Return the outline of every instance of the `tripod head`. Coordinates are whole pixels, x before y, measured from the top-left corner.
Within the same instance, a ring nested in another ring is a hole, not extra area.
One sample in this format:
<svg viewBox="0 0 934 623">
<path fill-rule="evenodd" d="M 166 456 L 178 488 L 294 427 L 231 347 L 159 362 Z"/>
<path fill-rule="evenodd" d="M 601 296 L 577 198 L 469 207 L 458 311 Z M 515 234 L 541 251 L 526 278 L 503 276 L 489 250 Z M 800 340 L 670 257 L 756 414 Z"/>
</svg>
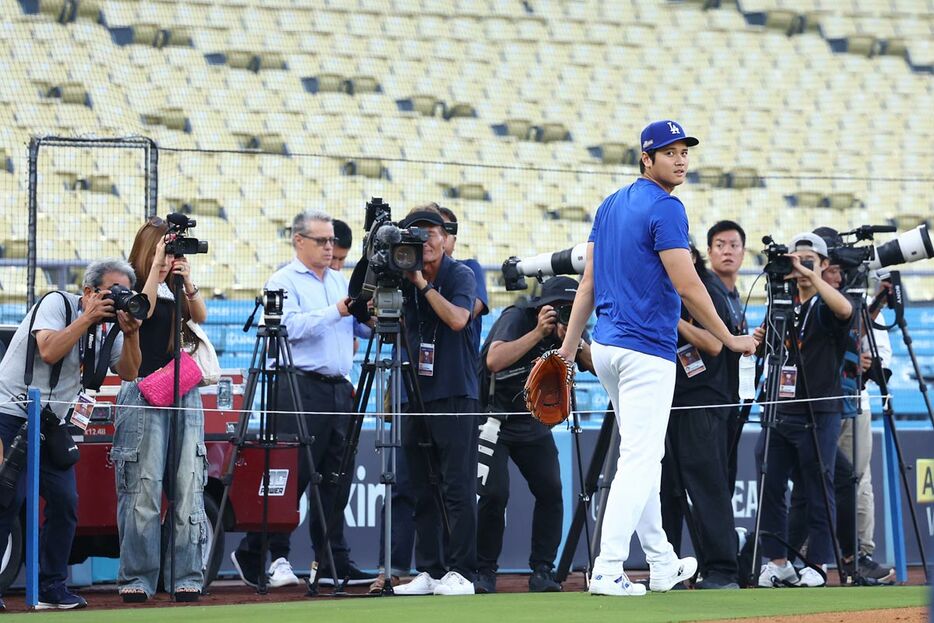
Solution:
<svg viewBox="0 0 934 623">
<path fill-rule="evenodd" d="M 257 311 L 262 307 L 264 311 L 262 322 L 265 326 L 267 331 L 277 331 L 281 326 L 283 311 L 284 300 L 288 298 L 286 290 L 282 289 L 276 290 L 270 290 L 264 289 L 262 295 L 255 298 L 255 305 L 242 330 L 245 333 L 249 332 L 250 327 L 253 325 Z"/>
</svg>

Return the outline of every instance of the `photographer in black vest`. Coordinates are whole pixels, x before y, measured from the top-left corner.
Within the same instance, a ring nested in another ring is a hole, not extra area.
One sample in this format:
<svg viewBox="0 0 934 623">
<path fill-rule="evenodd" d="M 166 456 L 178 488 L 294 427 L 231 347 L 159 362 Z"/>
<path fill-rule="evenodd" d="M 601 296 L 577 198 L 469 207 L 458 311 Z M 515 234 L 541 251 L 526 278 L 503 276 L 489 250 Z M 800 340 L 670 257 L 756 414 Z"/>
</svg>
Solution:
<svg viewBox="0 0 934 623">
<path fill-rule="evenodd" d="M 534 592 L 552 592 L 562 590 L 553 575 L 553 564 L 561 538 L 563 504 L 557 448 L 550 429 L 531 417 L 526 411 L 522 390 L 534 361 L 545 351 L 558 348 L 563 341 L 578 283 L 569 277 L 553 277 L 544 283 L 541 296 L 526 303 L 508 307 L 494 324 L 481 351 L 481 400 L 491 414 L 480 429 L 478 476 L 478 529 L 477 544 L 478 572 L 475 584 L 478 593 L 495 593 L 497 561 L 502 548 L 506 508 L 509 496 L 509 458 L 515 463 L 526 480 L 535 499 L 531 532 L 529 591 Z M 593 371 L 589 345 L 583 339 L 576 358 L 580 368 Z"/>
</svg>

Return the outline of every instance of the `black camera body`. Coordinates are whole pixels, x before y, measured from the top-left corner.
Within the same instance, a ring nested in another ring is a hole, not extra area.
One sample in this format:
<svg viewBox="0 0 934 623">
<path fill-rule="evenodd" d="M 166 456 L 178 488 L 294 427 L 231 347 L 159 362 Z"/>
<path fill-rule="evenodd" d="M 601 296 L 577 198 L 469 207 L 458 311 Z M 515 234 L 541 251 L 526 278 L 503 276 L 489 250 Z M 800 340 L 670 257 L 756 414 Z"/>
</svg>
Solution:
<svg viewBox="0 0 934 623">
<path fill-rule="evenodd" d="M 182 213 L 172 213 L 167 216 L 166 220 L 169 224 L 169 228 L 168 233 L 175 234 L 174 238 L 166 243 L 165 250 L 166 254 L 173 255 L 177 257 L 186 255 L 203 254 L 208 252 L 208 243 L 186 235 L 187 230 L 195 228 L 197 224 L 196 220 L 190 218 L 186 215 Z"/>
<path fill-rule="evenodd" d="M 150 305 L 148 297 L 118 284 L 113 284 L 109 289 L 109 294 L 103 298 L 113 300 L 115 311 L 125 311 L 133 317 L 139 320 L 145 320 L 148 316 Z"/>
</svg>

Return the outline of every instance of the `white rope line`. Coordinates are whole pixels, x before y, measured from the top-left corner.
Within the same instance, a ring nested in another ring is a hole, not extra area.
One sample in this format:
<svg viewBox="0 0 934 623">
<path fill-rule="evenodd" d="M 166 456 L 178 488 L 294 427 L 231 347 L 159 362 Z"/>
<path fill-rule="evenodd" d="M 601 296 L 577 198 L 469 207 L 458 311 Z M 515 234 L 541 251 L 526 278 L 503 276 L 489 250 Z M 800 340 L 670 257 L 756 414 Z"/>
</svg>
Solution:
<svg viewBox="0 0 934 623">
<path fill-rule="evenodd" d="M 100 401 L 97 405 L 111 405 L 116 408 L 146 409 L 164 411 L 180 411 L 221 412 L 250 413 L 254 418 L 263 415 L 313 415 L 346 416 L 362 415 L 386 418 L 397 414 L 380 411 L 368 411 L 363 413 L 326 411 L 312 411 L 276 410 L 247 408 L 235 409 L 173 407 L 157 407 L 149 405 L 122 405 L 107 401 Z M 846 399 L 853 400 L 861 397 L 840 395 L 829 397 L 802 399 L 792 399 L 772 401 L 757 401 L 750 403 L 758 406 L 777 405 L 789 405 L 797 403 L 808 403 Z M 458 415 L 489 416 L 494 414 L 488 411 L 476 412 L 411 412 L 403 411 L 398 415 L 417 416 L 454 416 Z M 732 403 L 671 407 L 671 411 L 693 410 L 711 408 L 723 408 L 744 407 L 747 403 Z M 573 413 L 580 415 L 605 414 L 607 408 L 588 410 L 574 410 Z M 531 416 L 528 411 L 503 412 L 497 411 L 496 416 Z M 869 399 L 883 401 L 892 397 L 891 395 L 880 396 L 870 395 Z M 74 403 L 67 401 L 43 401 L 44 403 L 70 405 Z"/>
</svg>

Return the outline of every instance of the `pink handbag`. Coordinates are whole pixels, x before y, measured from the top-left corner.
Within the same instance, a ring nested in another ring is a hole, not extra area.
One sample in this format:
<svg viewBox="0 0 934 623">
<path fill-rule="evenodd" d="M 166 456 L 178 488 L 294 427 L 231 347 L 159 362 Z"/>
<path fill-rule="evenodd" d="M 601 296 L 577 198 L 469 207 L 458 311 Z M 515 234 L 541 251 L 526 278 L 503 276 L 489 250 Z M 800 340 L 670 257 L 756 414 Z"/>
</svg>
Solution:
<svg viewBox="0 0 934 623">
<path fill-rule="evenodd" d="M 174 359 L 166 365 L 149 375 L 138 383 L 138 387 L 142 395 L 149 404 L 156 407 L 169 407 L 174 405 Z M 180 397 L 198 385 L 202 379 L 202 373 L 199 367 L 192 357 L 186 352 L 182 350 L 180 361 L 179 388 Z"/>
</svg>

